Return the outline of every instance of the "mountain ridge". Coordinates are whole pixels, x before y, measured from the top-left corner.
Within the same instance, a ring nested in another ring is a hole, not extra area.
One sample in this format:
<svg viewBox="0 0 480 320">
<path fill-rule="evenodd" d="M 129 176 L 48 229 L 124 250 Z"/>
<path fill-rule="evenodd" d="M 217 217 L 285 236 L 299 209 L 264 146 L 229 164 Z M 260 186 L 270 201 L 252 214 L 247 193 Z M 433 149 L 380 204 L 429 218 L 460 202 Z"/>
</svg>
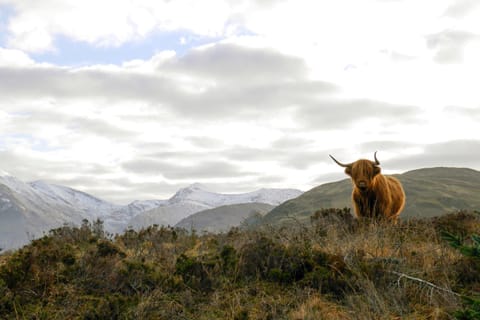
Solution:
<svg viewBox="0 0 480 320">
<path fill-rule="evenodd" d="M 174 225 L 191 215 L 204 210 L 213 209 L 222 206 L 249 203 L 262 203 L 275 206 L 289 199 L 299 196 L 303 192 L 293 189 L 271 189 L 263 188 L 252 192 L 236 194 L 229 194 L 217 193 L 206 190 L 201 184 L 196 183 L 178 191 L 168 200 L 162 205 L 147 211 L 145 211 L 132 218 L 128 225 L 136 229 L 148 226 L 152 224 L 165 225 Z"/>
<path fill-rule="evenodd" d="M 280 188 L 273 192 L 266 189 L 249 193 L 232 195 L 215 193 L 208 191 L 200 184 L 196 183 L 181 189 L 168 200 L 137 200 L 125 205 L 119 205 L 108 202 L 87 193 L 69 187 L 52 184 L 42 181 L 24 182 L 12 176 L 0 176 L 0 248 L 16 248 L 52 229 L 67 224 L 80 225 L 83 219 L 91 221 L 99 219 L 103 221 L 105 230 L 111 233 L 121 233 L 130 226 L 140 228 L 156 223 L 173 225 L 187 216 L 196 212 L 226 204 L 245 202 L 254 202 L 258 197 L 277 204 L 287 200 L 285 194 L 290 195 L 288 199 L 302 193 L 298 190 L 282 193 Z"/>
</svg>

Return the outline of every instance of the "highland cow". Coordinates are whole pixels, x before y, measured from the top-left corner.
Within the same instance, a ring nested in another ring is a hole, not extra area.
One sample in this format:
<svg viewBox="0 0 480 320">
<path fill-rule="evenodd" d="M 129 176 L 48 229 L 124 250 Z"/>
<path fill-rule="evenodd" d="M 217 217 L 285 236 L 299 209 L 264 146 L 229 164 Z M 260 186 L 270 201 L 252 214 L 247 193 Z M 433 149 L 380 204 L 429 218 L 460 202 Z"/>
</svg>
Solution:
<svg viewBox="0 0 480 320">
<path fill-rule="evenodd" d="M 375 161 L 361 159 L 349 164 L 343 164 L 330 155 L 331 158 L 339 165 L 346 168 L 345 173 L 351 177 L 353 186 L 352 199 L 355 214 L 357 218 L 371 218 L 379 220 L 384 220 L 396 222 L 405 204 L 405 193 L 399 180 L 390 176 L 385 176 L 381 174 L 380 162 L 378 160 L 375 152 L 374 157 Z"/>
</svg>

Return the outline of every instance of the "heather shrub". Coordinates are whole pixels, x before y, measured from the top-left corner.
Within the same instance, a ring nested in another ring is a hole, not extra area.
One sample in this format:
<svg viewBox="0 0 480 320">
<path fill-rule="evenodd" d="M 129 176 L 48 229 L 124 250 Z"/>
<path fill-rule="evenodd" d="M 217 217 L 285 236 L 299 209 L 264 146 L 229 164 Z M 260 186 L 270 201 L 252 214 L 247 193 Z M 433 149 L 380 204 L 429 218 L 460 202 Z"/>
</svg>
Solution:
<svg viewBox="0 0 480 320">
<path fill-rule="evenodd" d="M 175 274 L 180 275 L 186 285 L 190 287 L 204 292 L 211 291 L 213 287 L 213 283 L 215 280 L 215 275 L 214 270 L 216 266 L 215 261 L 202 261 L 197 258 L 187 256 L 183 254 L 177 258 L 175 270 Z"/>
<path fill-rule="evenodd" d="M 338 208 L 323 208 L 316 211 L 310 218 L 310 222 L 314 229 L 317 235 L 323 237 L 327 237 L 333 230 L 337 232 L 345 233 L 349 233 L 354 232 L 358 225 L 358 221 L 354 218 L 351 212 L 350 208 L 336 209 Z"/>
<path fill-rule="evenodd" d="M 474 284 L 473 289 L 479 290 L 480 286 L 480 276 L 477 274 L 480 266 L 480 236 L 476 235 L 471 235 L 467 241 L 463 237 L 457 236 L 449 232 L 445 231 L 442 234 L 443 238 L 454 248 L 460 251 L 465 257 L 456 264 L 458 281 L 459 280 L 463 285 Z M 480 302 L 479 293 L 478 291 L 472 295 L 468 295 L 467 293 L 462 297 L 464 302 L 463 309 L 457 310 L 454 314 L 456 319 L 466 320 L 467 319 L 480 319 Z"/>
<path fill-rule="evenodd" d="M 347 209 L 321 209 L 314 214 L 308 224 L 297 223 L 288 227 L 251 230 L 233 229 L 223 234 L 198 234 L 168 227 L 152 226 L 138 231 L 128 230 L 123 234 L 112 237 L 104 232 L 102 224 L 85 222 L 78 228 L 67 226 L 53 230 L 45 236 L 14 252 L 0 256 L 0 319 L 268 319 L 428 319 L 475 318 L 478 304 L 475 294 L 480 287 L 478 249 L 480 238 L 472 235 L 480 233 L 477 214 L 461 212 L 444 217 L 401 221 L 395 225 L 370 221 L 357 222 Z M 442 231 L 459 232 L 446 241 L 441 237 Z M 448 246 L 454 240 L 457 247 Z"/>
<path fill-rule="evenodd" d="M 453 234 L 462 238 L 465 238 L 472 234 L 480 232 L 480 212 L 474 211 L 460 210 L 460 211 L 442 216 L 438 217 L 434 217 L 431 222 L 439 234 L 447 232 Z"/>
</svg>

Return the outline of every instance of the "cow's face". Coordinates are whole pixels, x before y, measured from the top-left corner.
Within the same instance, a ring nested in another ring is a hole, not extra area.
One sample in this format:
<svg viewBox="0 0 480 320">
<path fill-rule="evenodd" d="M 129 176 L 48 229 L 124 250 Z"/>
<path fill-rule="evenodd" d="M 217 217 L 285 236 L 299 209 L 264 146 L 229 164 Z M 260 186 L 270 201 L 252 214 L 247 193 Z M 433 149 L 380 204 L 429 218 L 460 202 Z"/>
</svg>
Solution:
<svg viewBox="0 0 480 320">
<path fill-rule="evenodd" d="M 373 161 L 362 159 L 352 163 L 346 164 L 340 162 L 330 155 L 331 158 L 340 166 L 345 168 L 345 173 L 351 177 L 354 184 L 357 188 L 363 191 L 368 190 L 371 186 L 373 180 L 375 176 L 381 172 L 379 165 L 381 165 L 376 156 L 376 151 L 374 157 L 375 161 Z"/>
<path fill-rule="evenodd" d="M 357 188 L 363 191 L 368 190 L 371 186 L 374 177 L 381 172 L 380 167 L 374 162 L 367 160 L 361 159 L 347 166 L 344 172 L 351 177 L 354 184 Z"/>
</svg>

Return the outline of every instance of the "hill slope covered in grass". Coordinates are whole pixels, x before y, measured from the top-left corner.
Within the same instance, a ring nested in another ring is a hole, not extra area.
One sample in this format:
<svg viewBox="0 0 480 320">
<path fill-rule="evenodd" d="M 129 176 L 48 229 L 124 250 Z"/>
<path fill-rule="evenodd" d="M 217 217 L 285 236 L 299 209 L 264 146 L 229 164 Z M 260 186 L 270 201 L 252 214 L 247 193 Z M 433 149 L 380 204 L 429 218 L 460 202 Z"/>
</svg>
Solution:
<svg viewBox="0 0 480 320">
<path fill-rule="evenodd" d="M 407 198 L 405 207 L 400 217 L 404 219 L 415 217 L 431 217 L 445 214 L 464 209 L 471 210 L 480 210 L 480 172 L 475 170 L 463 168 L 446 168 L 440 167 L 414 170 L 395 176 L 402 182 Z M 274 209 L 265 216 L 260 223 L 276 225 L 286 222 L 290 222 L 293 220 L 308 221 L 309 217 L 319 209 L 333 207 L 340 208 L 347 207 L 351 208 L 351 197 L 352 185 L 350 179 L 326 184 L 316 187 L 294 199 L 287 201 Z"/>
<path fill-rule="evenodd" d="M 263 203 L 246 203 L 240 204 L 228 205 L 198 212 L 183 219 L 174 226 L 188 230 L 195 230 L 199 232 L 204 232 L 204 231 L 217 233 L 222 232 L 226 232 L 233 227 L 244 226 L 248 226 L 248 221 L 260 218 L 274 208 L 274 206 Z"/>
<path fill-rule="evenodd" d="M 0 319 L 293 319 L 451 319 L 463 306 L 459 294 L 469 294 L 480 287 L 480 261 L 464 256 L 441 239 L 442 229 L 467 238 L 469 234 L 480 233 L 480 218 L 478 213 L 462 212 L 441 217 L 406 221 L 393 225 L 356 222 L 347 210 L 325 209 L 311 217 L 311 224 L 287 228 L 244 231 L 233 229 L 224 234 L 199 236 L 175 229 L 152 227 L 138 231 L 131 230 L 112 239 L 104 234 L 101 223 L 84 224 L 79 228 L 65 227 L 53 230 L 46 236 L 17 251 L 0 256 Z"/>
</svg>

